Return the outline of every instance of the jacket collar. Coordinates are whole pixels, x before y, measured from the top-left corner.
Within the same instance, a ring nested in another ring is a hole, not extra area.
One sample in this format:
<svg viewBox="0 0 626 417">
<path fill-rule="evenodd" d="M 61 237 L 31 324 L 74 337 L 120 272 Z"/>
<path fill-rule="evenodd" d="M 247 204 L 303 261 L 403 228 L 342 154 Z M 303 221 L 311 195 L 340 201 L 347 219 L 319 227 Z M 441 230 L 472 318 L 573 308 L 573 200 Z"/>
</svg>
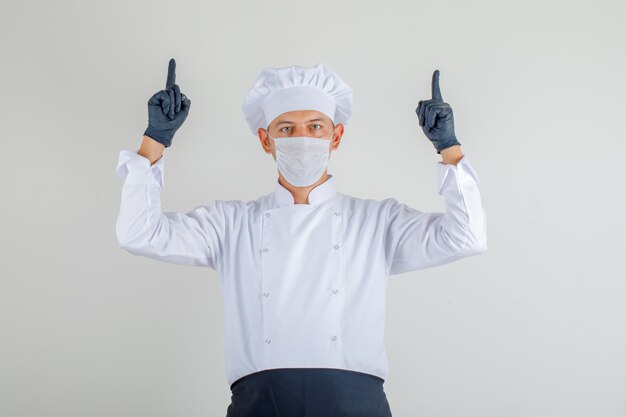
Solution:
<svg viewBox="0 0 626 417">
<path fill-rule="evenodd" d="M 309 206 L 317 205 L 329 199 L 337 194 L 336 186 L 333 174 L 328 174 L 327 180 L 312 189 L 308 194 Z M 295 205 L 295 201 L 290 191 L 280 184 L 277 178 L 275 186 L 275 189 L 273 193 L 275 204 L 279 207 L 293 205 Z"/>
</svg>

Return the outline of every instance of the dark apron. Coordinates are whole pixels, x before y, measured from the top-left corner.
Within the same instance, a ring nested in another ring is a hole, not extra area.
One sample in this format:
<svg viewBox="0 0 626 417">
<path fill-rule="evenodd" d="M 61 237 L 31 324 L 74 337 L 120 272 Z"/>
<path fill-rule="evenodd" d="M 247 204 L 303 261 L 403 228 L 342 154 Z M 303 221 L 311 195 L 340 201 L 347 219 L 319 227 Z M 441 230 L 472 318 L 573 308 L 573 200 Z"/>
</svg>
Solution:
<svg viewBox="0 0 626 417">
<path fill-rule="evenodd" d="M 234 382 L 231 386 L 231 403 L 228 407 L 226 417 L 393 417 L 383 387 L 384 380 L 374 375 L 349 370 L 320 368 L 281 368 L 264 370 L 247 375 Z"/>
</svg>

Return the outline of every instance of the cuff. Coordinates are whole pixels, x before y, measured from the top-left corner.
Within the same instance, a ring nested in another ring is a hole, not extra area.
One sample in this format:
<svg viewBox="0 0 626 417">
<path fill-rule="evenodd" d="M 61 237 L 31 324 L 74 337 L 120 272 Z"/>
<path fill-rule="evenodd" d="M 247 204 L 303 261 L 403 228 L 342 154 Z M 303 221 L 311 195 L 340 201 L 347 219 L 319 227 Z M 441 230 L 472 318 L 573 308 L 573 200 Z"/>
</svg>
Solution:
<svg viewBox="0 0 626 417">
<path fill-rule="evenodd" d="M 439 195 L 443 195 L 446 189 L 452 186 L 456 188 L 456 180 L 463 182 L 468 180 L 480 184 L 480 179 L 478 174 L 471 165 L 469 158 L 465 154 L 458 162 L 456 165 L 452 164 L 445 164 L 442 162 L 437 162 L 437 190 Z"/>
<path fill-rule="evenodd" d="M 136 182 L 144 182 L 151 179 L 157 183 L 162 189 L 164 184 L 164 155 L 157 161 L 151 165 L 149 160 L 135 151 L 123 150 L 119 153 L 119 157 L 116 169 L 116 175 L 120 178 L 125 181 L 133 179 Z"/>
</svg>

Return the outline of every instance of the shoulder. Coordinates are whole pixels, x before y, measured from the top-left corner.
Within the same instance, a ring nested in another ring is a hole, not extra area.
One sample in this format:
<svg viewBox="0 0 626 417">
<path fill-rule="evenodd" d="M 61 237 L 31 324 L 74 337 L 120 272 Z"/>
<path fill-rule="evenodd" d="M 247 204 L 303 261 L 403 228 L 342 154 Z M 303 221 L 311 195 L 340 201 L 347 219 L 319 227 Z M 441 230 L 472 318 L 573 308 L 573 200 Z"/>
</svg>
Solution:
<svg viewBox="0 0 626 417">
<path fill-rule="evenodd" d="M 240 215 L 246 213 L 252 213 L 260 211 L 266 206 L 266 202 L 269 198 L 271 194 L 267 194 L 252 200 L 233 199 L 231 200 L 217 200 L 213 203 L 219 206 L 219 208 L 225 212 L 225 214 L 235 214 Z"/>
<path fill-rule="evenodd" d="M 357 212 L 358 211 L 364 211 L 370 213 L 382 212 L 382 213 L 387 211 L 394 206 L 400 204 L 396 198 L 390 198 L 378 199 L 357 197 L 341 193 L 339 193 L 343 201 L 344 208 Z"/>
</svg>

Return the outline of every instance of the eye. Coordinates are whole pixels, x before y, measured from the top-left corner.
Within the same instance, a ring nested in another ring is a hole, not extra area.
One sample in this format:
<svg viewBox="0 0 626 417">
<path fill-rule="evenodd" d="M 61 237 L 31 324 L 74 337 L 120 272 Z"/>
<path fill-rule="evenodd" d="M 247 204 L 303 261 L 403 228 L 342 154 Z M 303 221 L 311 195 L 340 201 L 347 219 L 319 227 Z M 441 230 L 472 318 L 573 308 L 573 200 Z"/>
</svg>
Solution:
<svg viewBox="0 0 626 417">
<path fill-rule="evenodd" d="M 312 126 L 319 126 L 319 129 L 314 129 L 317 130 L 318 130 L 322 128 L 323 127 L 319 124 L 315 124 Z"/>
<path fill-rule="evenodd" d="M 281 127 L 281 132 L 286 133 L 283 129 L 286 129 L 290 127 L 283 127 L 282 129 Z"/>
</svg>

